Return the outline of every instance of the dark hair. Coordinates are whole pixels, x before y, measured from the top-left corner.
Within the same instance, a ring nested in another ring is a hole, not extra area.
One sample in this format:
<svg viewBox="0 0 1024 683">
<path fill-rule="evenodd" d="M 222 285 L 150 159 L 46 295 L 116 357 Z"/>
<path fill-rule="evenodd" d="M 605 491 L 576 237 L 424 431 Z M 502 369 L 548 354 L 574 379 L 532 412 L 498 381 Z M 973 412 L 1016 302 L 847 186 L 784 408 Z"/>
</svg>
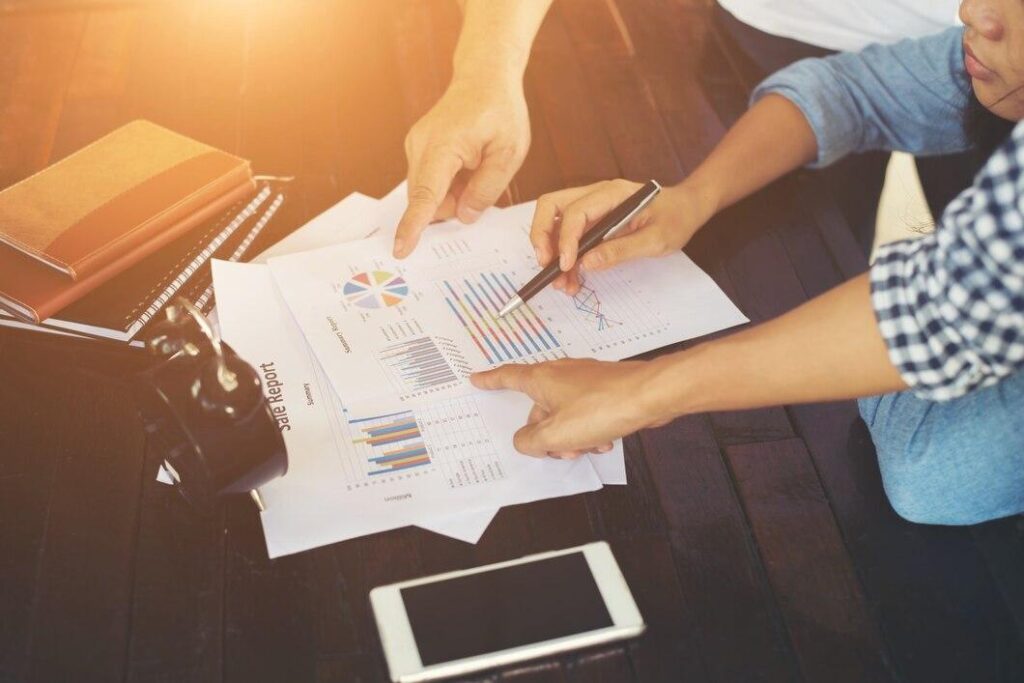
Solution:
<svg viewBox="0 0 1024 683">
<path fill-rule="evenodd" d="M 963 127 L 968 139 L 972 144 L 972 152 L 973 172 L 977 172 L 995 151 L 1008 137 L 1015 126 L 1015 122 L 1009 121 L 994 114 L 983 105 L 972 91 L 969 102 L 964 113 Z"/>
</svg>

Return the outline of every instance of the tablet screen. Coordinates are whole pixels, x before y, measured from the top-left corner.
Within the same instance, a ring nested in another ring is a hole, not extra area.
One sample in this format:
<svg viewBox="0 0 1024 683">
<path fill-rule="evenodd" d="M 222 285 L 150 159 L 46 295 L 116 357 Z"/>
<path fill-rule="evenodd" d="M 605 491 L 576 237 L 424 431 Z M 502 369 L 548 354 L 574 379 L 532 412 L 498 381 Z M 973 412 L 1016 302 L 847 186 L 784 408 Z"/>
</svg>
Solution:
<svg viewBox="0 0 1024 683">
<path fill-rule="evenodd" d="M 426 666 L 484 654 L 612 626 L 613 622 L 582 551 L 433 583 L 400 589 L 422 662 Z"/>
</svg>

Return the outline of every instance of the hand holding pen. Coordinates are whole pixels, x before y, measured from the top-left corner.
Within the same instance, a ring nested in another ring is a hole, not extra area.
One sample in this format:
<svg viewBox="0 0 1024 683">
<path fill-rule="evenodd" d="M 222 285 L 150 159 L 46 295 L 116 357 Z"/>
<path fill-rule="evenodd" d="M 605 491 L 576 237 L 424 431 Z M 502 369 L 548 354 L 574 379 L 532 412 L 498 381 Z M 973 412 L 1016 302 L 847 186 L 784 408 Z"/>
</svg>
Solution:
<svg viewBox="0 0 1024 683">
<path fill-rule="evenodd" d="M 594 271 L 605 269 L 631 259 L 665 255 L 681 248 L 714 212 L 687 181 L 663 190 L 653 181 L 644 184 L 623 180 L 612 180 L 546 194 L 538 199 L 530 237 L 540 264 L 546 268 L 533 280 L 538 280 L 554 271 L 554 277 L 543 278 L 571 296 L 579 290 L 578 268 Z M 533 287 L 524 286 L 519 294 L 527 293 L 529 298 L 538 288 L 535 282 Z M 593 236 L 602 230 L 609 233 L 598 239 Z M 621 225 L 614 224 L 628 213 Z M 611 226 L 603 219 L 611 219 Z"/>
</svg>

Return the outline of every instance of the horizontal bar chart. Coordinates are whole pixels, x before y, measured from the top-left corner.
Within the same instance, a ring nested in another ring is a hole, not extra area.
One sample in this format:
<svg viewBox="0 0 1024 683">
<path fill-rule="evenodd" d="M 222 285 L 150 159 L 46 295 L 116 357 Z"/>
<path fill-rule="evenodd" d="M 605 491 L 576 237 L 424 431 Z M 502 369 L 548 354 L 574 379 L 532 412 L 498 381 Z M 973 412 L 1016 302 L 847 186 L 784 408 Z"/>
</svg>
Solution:
<svg viewBox="0 0 1024 683">
<path fill-rule="evenodd" d="M 400 391 L 415 392 L 442 386 L 458 381 L 458 376 L 439 346 L 431 337 L 421 337 L 387 346 L 378 354 L 381 364 L 392 378 Z"/>
<path fill-rule="evenodd" d="M 371 448 L 371 454 L 367 459 L 369 467 L 367 474 L 373 476 L 430 465 L 431 459 L 415 416 L 410 412 L 350 420 L 350 424 L 358 429 L 362 436 L 352 440 L 358 444 L 365 444 Z"/>
</svg>

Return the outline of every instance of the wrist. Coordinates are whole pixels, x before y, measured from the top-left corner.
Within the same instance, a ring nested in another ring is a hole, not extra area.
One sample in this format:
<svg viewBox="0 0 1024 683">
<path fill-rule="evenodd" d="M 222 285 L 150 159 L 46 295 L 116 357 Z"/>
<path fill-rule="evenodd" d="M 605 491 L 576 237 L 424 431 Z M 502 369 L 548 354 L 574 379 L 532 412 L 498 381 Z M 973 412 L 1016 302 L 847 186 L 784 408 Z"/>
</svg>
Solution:
<svg viewBox="0 0 1024 683">
<path fill-rule="evenodd" d="M 488 72 L 483 69 L 475 68 L 470 71 L 454 75 L 445 94 L 461 100 L 468 99 L 478 105 L 482 103 L 506 102 L 517 97 L 525 98 L 522 79 L 508 73 Z"/>
<path fill-rule="evenodd" d="M 486 90 L 507 90 L 511 88 L 521 88 L 529 55 L 529 51 L 513 47 L 502 48 L 492 46 L 486 54 L 480 54 L 475 51 L 461 51 L 457 50 L 453 62 L 452 84 L 458 84 Z"/>
<path fill-rule="evenodd" d="M 696 208 L 699 224 L 703 225 L 714 217 L 722 207 L 721 182 L 715 182 L 711 179 L 705 177 L 698 171 L 682 181 L 678 187 L 687 192 Z"/>
<path fill-rule="evenodd" d="M 663 423 L 685 415 L 703 412 L 712 409 L 710 397 L 715 383 L 707 381 L 706 369 L 710 366 L 703 358 L 706 354 L 705 344 L 693 348 L 660 357 L 648 362 L 648 367 L 640 402 L 645 413 L 650 416 L 652 423 Z"/>
</svg>

